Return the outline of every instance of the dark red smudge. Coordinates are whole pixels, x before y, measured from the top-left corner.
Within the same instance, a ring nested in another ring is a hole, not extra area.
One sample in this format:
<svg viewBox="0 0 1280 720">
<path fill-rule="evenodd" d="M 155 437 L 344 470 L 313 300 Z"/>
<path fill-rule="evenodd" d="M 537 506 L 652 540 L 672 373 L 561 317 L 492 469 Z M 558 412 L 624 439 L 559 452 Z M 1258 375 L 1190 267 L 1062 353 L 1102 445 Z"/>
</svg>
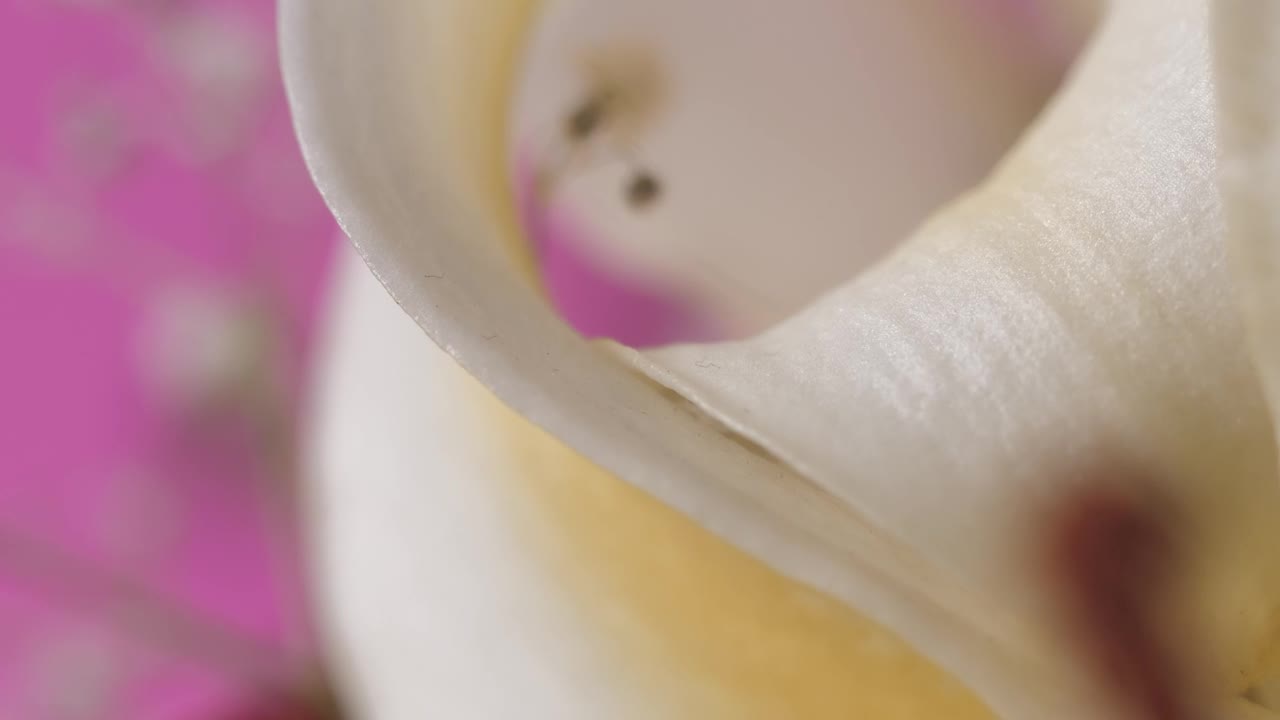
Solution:
<svg viewBox="0 0 1280 720">
<path fill-rule="evenodd" d="M 326 682 L 307 683 L 283 693 L 270 693 L 253 699 L 219 716 L 218 720 L 341 720 L 345 717 L 336 696 Z"/>
<path fill-rule="evenodd" d="M 1141 720 L 1199 720 L 1201 716 L 1183 679 L 1184 669 L 1171 645 L 1169 628 L 1161 624 L 1162 610 L 1180 561 L 1171 522 L 1162 505 L 1149 496 L 1117 489 L 1126 483 L 1106 482 L 1076 492 L 1050 521 L 1050 566 L 1064 601 L 1063 607 L 1079 649 L 1096 663 L 1099 682 Z"/>
</svg>

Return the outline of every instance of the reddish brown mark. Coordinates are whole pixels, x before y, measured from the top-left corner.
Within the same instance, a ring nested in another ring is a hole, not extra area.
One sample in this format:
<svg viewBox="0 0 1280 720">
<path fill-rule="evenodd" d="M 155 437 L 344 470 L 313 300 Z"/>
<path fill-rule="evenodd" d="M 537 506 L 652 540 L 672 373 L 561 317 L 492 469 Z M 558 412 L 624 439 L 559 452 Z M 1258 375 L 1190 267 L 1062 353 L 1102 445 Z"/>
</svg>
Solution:
<svg viewBox="0 0 1280 720">
<path fill-rule="evenodd" d="M 1064 611 L 1082 652 L 1096 663 L 1098 681 L 1121 702 L 1132 708 L 1137 720 L 1201 720 L 1201 715 L 1182 680 L 1183 669 L 1170 646 L 1168 629 L 1160 624 L 1162 601 L 1177 571 L 1179 559 L 1170 524 L 1159 503 L 1144 496 L 1111 489 L 1109 485 L 1084 490 L 1071 497 L 1050 524 L 1050 567 L 1064 598 Z"/>
</svg>

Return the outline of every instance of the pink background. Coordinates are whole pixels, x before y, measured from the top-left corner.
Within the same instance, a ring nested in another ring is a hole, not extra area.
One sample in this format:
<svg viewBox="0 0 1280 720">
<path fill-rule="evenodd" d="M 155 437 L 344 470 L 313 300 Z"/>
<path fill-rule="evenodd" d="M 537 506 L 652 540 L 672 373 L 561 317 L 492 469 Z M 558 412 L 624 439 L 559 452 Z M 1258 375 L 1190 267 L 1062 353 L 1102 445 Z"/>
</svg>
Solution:
<svg viewBox="0 0 1280 720">
<path fill-rule="evenodd" d="M 317 667 L 301 584 L 292 513 L 297 402 L 306 381 L 306 359 L 335 232 L 300 163 L 283 99 L 274 49 L 274 3 L 270 0 L 0 0 L 0 423 L 0 717 L 18 720 L 303 717 L 301 709 L 260 714 L 279 692 L 308 691 Z"/>
</svg>

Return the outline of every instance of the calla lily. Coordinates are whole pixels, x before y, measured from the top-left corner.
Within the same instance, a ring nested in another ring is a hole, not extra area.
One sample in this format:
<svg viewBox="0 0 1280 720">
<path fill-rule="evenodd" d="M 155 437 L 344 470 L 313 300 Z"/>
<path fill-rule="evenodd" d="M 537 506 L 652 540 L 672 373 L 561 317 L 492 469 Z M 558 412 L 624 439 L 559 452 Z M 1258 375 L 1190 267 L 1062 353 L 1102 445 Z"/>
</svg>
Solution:
<svg viewBox="0 0 1280 720">
<path fill-rule="evenodd" d="M 1280 592 L 1280 484 L 1264 387 L 1276 388 L 1276 236 L 1271 198 L 1280 61 L 1273 56 L 1277 11 L 1262 1 L 1139 0 L 1113 3 L 1077 68 L 1039 119 L 983 182 L 811 304 L 797 294 L 794 315 L 742 320 L 729 303 L 711 304 L 736 327 L 773 326 L 748 340 L 641 351 L 580 338 L 544 300 L 529 265 L 508 170 L 522 161 L 521 129 L 506 126 L 518 44 L 537 12 L 528 2 L 388 2 L 372 6 L 315 0 L 284 3 L 284 57 L 299 133 L 318 184 L 375 275 L 423 330 L 506 404 L 642 494 L 585 465 L 572 491 L 646 508 L 657 546 L 627 549 L 681 564 L 770 600 L 754 608 L 765 623 L 808 601 L 824 608 L 820 625 L 886 643 L 898 658 L 900 639 L 974 691 L 995 715 L 1018 718 L 1266 717 Z M 496 584 L 431 585 L 457 617 L 558 617 L 534 567 L 520 567 Z M 526 673 L 520 691 L 475 699 L 475 716 L 514 717 L 527 697 L 556 717 L 627 716 L 620 694 L 586 697 Z M 386 677 L 366 699 L 383 717 L 411 717 L 412 675 L 429 671 L 354 651 L 357 678 Z M 537 663 L 543 652 L 592 657 L 583 640 L 508 623 L 475 636 L 511 648 L 506 668 Z M 465 537 L 477 548 L 498 535 L 499 520 L 462 489 L 434 487 L 424 496 L 402 486 L 380 492 L 449 499 L 455 516 L 434 543 Z M 985 712 L 927 664 L 902 663 L 902 693 L 920 692 L 943 717 L 980 717 Z M 407 408 L 383 427 L 410 445 L 419 432 L 453 440 L 465 432 L 448 424 L 449 409 Z M 545 471 L 576 467 L 534 430 L 518 458 Z M 1109 651 L 1115 618 L 1149 632 L 1154 655 Z M 1168 541 L 1166 578 L 1148 577 L 1144 558 L 1112 564 L 1113 557 Z M 334 392 L 395 395 L 405 368 Z M 385 442 L 334 416 L 321 442 Z M 340 468 L 333 476 L 409 475 L 389 449 L 383 466 Z M 462 451 L 447 470 L 468 479 L 493 464 Z M 344 343 L 405 343 L 399 330 L 370 329 Z M 571 666 L 582 688 L 613 673 L 581 659 Z M 1123 529 L 1127 542 L 1094 544 L 1098 527 Z M 542 194 L 542 211 L 558 202 L 588 213 L 586 201 Z M 434 574 L 454 579 L 469 570 L 436 558 Z M 685 515 L 703 531 L 667 517 L 649 497 Z M 848 652 L 857 669 L 873 668 L 863 645 Z M 322 524 L 359 511 L 355 505 L 322 512 Z M 397 599 L 353 600 L 337 577 L 337 605 Z M 526 605 L 503 595 L 537 587 Z M 953 191 L 960 173 L 939 184 L 938 199 Z M 1131 597 L 1109 597 L 1105 585 L 1132 589 Z M 1227 245 L 1241 269 L 1238 284 L 1228 266 Z M 410 525 L 416 508 L 405 501 L 399 521 Z M 685 702 L 653 695 L 658 710 Z M 387 565 L 378 578 L 408 571 Z"/>
</svg>

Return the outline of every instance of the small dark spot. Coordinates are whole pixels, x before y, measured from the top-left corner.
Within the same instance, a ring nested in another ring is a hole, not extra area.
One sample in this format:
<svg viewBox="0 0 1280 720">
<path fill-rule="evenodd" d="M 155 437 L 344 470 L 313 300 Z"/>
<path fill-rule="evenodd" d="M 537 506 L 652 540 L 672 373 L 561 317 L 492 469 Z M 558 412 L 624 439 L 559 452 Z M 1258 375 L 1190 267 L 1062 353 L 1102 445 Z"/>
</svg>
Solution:
<svg viewBox="0 0 1280 720">
<path fill-rule="evenodd" d="M 604 94 L 599 94 L 590 98 L 566 118 L 565 133 L 569 139 L 576 142 L 584 141 L 597 132 L 604 122 L 608 103 L 608 96 Z"/>
<path fill-rule="evenodd" d="M 658 200 L 662 192 L 662 187 L 658 179 L 652 174 L 646 171 L 639 171 L 630 180 L 626 191 L 627 201 L 634 209 L 644 209 L 650 206 Z"/>
</svg>

